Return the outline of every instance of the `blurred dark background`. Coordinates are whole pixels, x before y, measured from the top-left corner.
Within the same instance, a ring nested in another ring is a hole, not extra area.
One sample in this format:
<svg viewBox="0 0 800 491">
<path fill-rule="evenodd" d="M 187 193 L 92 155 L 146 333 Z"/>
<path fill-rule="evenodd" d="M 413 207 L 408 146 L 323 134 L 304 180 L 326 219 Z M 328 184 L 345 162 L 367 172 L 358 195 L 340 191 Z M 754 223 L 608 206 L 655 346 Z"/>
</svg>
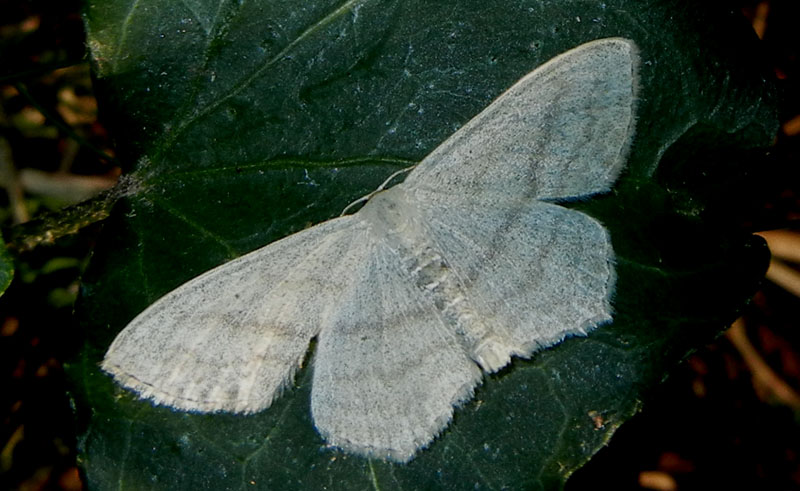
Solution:
<svg viewBox="0 0 800 491">
<path fill-rule="evenodd" d="M 72 306 L 78 293 L 80 273 L 87 263 L 98 224 L 91 224 L 74 233 L 41 234 L 50 213 L 103 192 L 115 183 L 120 171 L 114 157 L 113 143 L 99 119 L 84 43 L 85 38 L 78 0 L 0 0 L 0 226 L 16 260 L 15 280 L 0 301 L 0 485 L 0 489 L 83 489 L 76 461 L 76 444 L 62 364 L 77 352 L 80 337 L 71 321 Z M 644 405 L 645 411 L 620 427 L 609 446 L 573 476 L 567 487 L 574 490 L 611 486 L 616 489 L 800 489 L 800 340 L 798 295 L 767 281 L 731 331 L 684 362 Z M 744 193 L 736 218 L 745 233 L 800 226 L 799 180 L 800 148 L 800 93 L 798 67 L 800 4 L 797 0 L 746 1 L 731 0 L 718 2 L 748 20 L 762 42 L 763 62 L 773 69 L 783 97 L 780 108 L 781 129 L 770 157 L 775 167 L 752 183 L 752 192 Z M 780 246 L 787 249 L 788 284 L 800 275 L 791 263 L 792 251 L 800 258 L 800 239 L 782 236 Z M 27 234 L 37 236 L 36 247 L 19 239 Z"/>
</svg>

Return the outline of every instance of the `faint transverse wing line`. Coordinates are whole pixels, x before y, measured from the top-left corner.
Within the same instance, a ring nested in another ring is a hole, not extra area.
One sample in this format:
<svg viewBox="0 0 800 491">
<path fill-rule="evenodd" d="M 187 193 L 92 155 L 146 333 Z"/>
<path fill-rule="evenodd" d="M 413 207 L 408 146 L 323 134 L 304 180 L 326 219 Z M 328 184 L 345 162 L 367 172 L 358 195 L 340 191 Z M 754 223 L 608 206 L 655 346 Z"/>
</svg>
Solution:
<svg viewBox="0 0 800 491">
<path fill-rule="evenodd" d="M 360 284 L 368 287 L 347 291 L 341 308 L 320 333 L 315 361 L 312 394 L 312 413 L 318 429 L 329 443 L 362 454 L 404 461 L 410 459 L 419 446 L 425 446 L 449 421 L 456 405 L 470 397 L 473 389 L 480 381 L 480 372 L 429 298 L 423 296 L 403 267 L 403 257 L 386 245 L 375 242 L 375 248 L 366 260 L 370 264 L 360 271 Z"/>
<path fill-rule="evenodd" d="M 500 190 L 512 198 L 556 199 L 583 196 L 608 191 L 624 165 L 634 130 L 638 50 L 629 40 L 612 38 L 587 43 L 554 58 L 522 78 L 427 156 L 404 182 L 409 188 L 444 193 L 453 199 Z"/>
<path fill-rule="evenodd" d="M 157 403 L 190 410 L 252 412 L 268 407 L 285 384 L 289 382 L 312 337 L 319 332 L 322 312 L 336 303 L 330 299 L 338 286 L 349 281 L 349 274 L 339 274 L 339 265 L 330 262 L 338 259 L 342 265 L 352 266 L 352 256 L 360 251 L 351 231 L 359 222 L 352 217 L 345 217 L 316 226 L 209 271 L 170 293 L 137 316 L 112 344 L 103 363 L 103 369 L 111 373 L 118 381 Z M 324 283 L 332 288 L 321 288 Z"/>
</svg>

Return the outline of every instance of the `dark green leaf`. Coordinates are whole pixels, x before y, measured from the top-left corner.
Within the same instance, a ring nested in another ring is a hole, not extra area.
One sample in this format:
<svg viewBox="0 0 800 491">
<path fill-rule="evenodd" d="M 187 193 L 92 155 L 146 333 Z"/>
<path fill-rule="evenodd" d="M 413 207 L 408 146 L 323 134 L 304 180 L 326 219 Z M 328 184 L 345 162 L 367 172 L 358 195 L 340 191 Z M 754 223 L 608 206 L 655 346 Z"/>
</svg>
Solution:
<svg viewBox="0 0 800 491">
<path fill-rule="evenodd" d="M 9 286 L 14 276 L 14 263 L 1 237 L 0 238 L 0 296 L 4 293 Z"/>
<path fill-rule="evenodd" d="M 103 106 L 133 167 L 126 195 L 113 210 L 86 277 L 77 316 L 87 332 L 85 350 L 69 368 L 80 422 L 82 461 L 91 488 L 193 489 L 281 489 L 556 488 L 609 439 L 614 430 L 640 407 L 640 401 L 677 361 L 718 334 L 752 293 L 767 264 L 764 244 L 737 233 L 723 220 L 708 220 L 704 211 L 725 202 L 725 181 L 748 166 L 747 158 L 769 143 L 777 127 L 769 84 L 747 61 L 757 59 L 744 21 L 686 1 L 429 1 L 261 2 L 131 0 L 88 3 L 85 15 Z M 612 194 L 574 204 L 608 226 L 617 256 L 616 320 L 585 338 L 572 339 L 488 378 L 439 439 L 406 466 L 355 457 L 327 447 L 315 431 L 309 413 L 310 368 L 302 370 L 295 383 L 269 410 L 250 416 L 188 414 L 154 407 L 116 386 L 97 366 L 112 339 L 135 315 L 164 293 L 211 267 L 337 214 L 350 202 L 372 190 L 394 171 L 422 158 L 514 82 L 549 58 L 587 41 L 608 36 L 625 36 L 639 43 L 642 59 L 637 135 L 627 169 Z"/>
</svg>

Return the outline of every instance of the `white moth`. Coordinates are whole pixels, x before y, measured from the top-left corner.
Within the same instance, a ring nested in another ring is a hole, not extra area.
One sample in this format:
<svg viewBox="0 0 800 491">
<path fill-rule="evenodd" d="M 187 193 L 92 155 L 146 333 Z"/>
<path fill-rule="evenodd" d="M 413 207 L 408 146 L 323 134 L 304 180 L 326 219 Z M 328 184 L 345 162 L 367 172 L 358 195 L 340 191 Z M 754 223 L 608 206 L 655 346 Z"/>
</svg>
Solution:
<svg viewBox="0 0 800 491">
<path fill-rule="evenodd" d="M 470 400 L 483 375 L 505 368 L 512 356 L 523 358 L 612 319 L 610 300 L 615 281 L 613 249 L 604 226 L 585 214 L 554 204 L 608 191 L 624 165 L 634 130 L 637 51 L 632 41 L 613 37 L 584 44 L 553 59 L 526 75 L 431 153 L 400 184 L 375 194 L 359 212 L 318 224 L 216 268 L 184 284 L 151 305 L 118 334 L 101 365 L 119 384 L 156 403 L 185 411 L 251 413 L 266 409 L 289 386 L 314 337 L 318 339 L 311 396 L 312 417 L 319 432 L 329 444 L 357 454 L 407 462 L 450 423 L 455 408 Z"/>
</svg>

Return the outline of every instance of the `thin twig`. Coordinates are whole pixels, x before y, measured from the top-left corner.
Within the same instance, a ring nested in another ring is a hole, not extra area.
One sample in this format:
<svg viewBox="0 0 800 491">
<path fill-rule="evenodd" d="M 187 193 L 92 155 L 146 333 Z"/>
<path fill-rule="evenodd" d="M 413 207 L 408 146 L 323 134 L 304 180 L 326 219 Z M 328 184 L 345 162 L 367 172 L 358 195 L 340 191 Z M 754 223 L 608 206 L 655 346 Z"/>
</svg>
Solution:
<svg viewBox="0 0 800 491">
<path fill-rule="evenodd" d="M 796 263 L 800 263 L 800 234 L 794 231 L 781 229 L 766 231 L 755 233 L 767 241 L 770 251 L 773 256 L 783 260 Z"/>
<path fill-rule="evenodd" d="M 762 237 L 767 241 L 772 257 L 766 276 L 771 281 L 796 296 L 800 297 L 800 273 L 795 269 L 784 262 L 800 263 L 800 234 L 787 230 L 770 230 L 756 234 Z"/>
<path fill-rule="evenodd" d="M 800 410 L 800 395 L 771 369 L 746 336 L 744 321 L 740 317 L 726 333 L 726 337 L 734 346 L 740 354 L 750 370 L 753 378 L 754 386 L 764 389 L 769 397 L 780 403 L 790 407 L 796 410 Z"/>
<path fill-rule="evenodd" d="M 27 222 L 30 218 L 24 199 L 24 194 L 13 160 L 11 148 L 6 138 L 0 137 L 0 184 L 6 189 L 12 214 L 13 223 L 16 224 Z"/>
</svg>

